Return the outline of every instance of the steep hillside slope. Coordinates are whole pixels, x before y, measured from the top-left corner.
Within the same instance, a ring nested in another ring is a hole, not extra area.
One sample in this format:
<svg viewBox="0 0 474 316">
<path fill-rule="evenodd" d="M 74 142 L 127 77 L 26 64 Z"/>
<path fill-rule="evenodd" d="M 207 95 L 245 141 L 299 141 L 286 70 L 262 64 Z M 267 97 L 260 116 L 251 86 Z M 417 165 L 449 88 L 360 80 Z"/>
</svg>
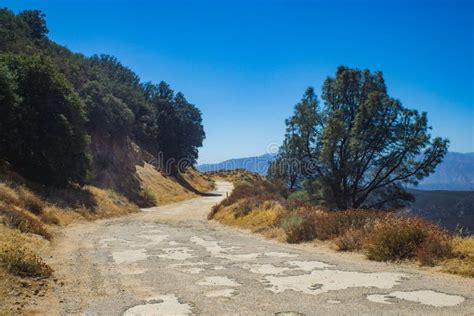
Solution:
<svg viewBox="0 0 474 316">
<path fill-rule="evenodd" d="M 438 224 L 451 231 L 458 229 L 462 229 L 466 232 L 474 233 L 474 191 L 437 191 L 409 190 L 417 198 L 410 208 L 408 212 L 412 214 L 426 218 L 433 222 Z"/>
</svg>

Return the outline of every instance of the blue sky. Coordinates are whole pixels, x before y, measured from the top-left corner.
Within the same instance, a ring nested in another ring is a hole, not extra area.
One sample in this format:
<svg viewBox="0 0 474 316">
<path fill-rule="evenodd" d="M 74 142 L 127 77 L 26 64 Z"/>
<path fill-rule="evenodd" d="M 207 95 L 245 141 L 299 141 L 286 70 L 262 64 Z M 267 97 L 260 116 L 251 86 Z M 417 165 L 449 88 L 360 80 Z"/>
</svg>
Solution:
<svg viewBox="0 0 474 316">
<path fill-rule="evenodd" d="M 46 14 L 51 38 L 73 50 L 88 55 L 103 53 L 114 55 L 146 81 L 166 81 L 177 91 L 182 91 L 188 99 L 202 110 L 207 138 L 200 152 L 199 162 L 215 162 L 227 159 L 262 154 L 282 141 L 285 129 L 284 121 L 291 113 L 307 86 L 314 86 L 319 93 L 324 78 L 334 74 L 338 64 L 383 71 L 390 95 L 401 100 L 405 106 L 427 112 L 433 135 L 446 137 L 452 140 L 450 150 L 464 152 L 474 151 L 474 50 L 474 1 L 356 1 L 158 1 L 116 1 L 0 0 L 0 5 L 16 11 L 26 9 L 40 9 Z"/>
</svg>

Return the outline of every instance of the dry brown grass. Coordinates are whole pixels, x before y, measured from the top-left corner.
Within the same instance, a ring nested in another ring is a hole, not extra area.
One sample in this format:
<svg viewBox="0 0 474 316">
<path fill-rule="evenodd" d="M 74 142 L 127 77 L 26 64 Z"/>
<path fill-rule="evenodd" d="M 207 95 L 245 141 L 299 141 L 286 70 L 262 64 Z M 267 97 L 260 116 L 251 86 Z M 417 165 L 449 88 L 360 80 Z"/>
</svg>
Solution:
<svg viewBox="0 0 474 316">
<path fill-rule="evenodd" d="M 441 263 L 442 267 L 442 271 L 469 277 L 474 277 L 474 235 L 469 237 L 454 237 L 451 243 L 452 249 L 452 257 L 446 260 Z"/>
<path fill-rule="evenodd" d="M 91 210 L 83 208 L 80 208 L 76 211 L 78 212 L 87 219 L 92 220 L 94 219 L 107 218 L 129 214 L 138 212 L 139 208 L 134 204 L 130 202 L 127 198 L 111 190 L 106 189 L 102 189 L 92 186 L 86 186 L 85 189 L 92 194 L 95 203 L 95 207 Z"/>
<path fill-rule="evenodd" d="M 19 230 L 13 229 L 0 225 L 0 235 L 1 239 L 0 248 L 0 267 L 5 270 L 14 275 L 24 277 L 46 277 L 51 275 L 52 271 L 37 254 L 38 250 L 46 246 L 46 241 L 37 238 L 33 235 L 20 232 Z"/>
<path fill-rule="evenodd" d="M 11 205 L 18 206 L 22 203 L 21 202 L 16 191 L 10 186 L 5 183 L 0 183 L 0 201 L 1 201 L 7 205 Z"/>
<path fill-rule="evenodd" d="M 29 301 L 31 294 L 34 290 L 34 286 L 29 286 L 38 282 L 29 277 L 42 278 L 49 276 L 52 271 L 44 262 L 38 253 L 43 251 L 48 246 L 49 242 L 32 234 L 19 232 L 19 230 L 10 228 L 0 223 L 0 315 L 16 315 L 20 314 L 21 306 Z M 28 276 L 27 287 L 21 285 Z"/>
<path fill-rule="evenodd" d="M 228 181 L 237 184 L 242 182 L 246 182 L 251 183 L 264 181 L 264 178 L 260 175 L 256 173 L 250 172 L 244 169 L 239 169 L 235 170 L 226 170 L 207 172 L 204 174 L 212 179 Z"/>
<path fill-rule="evenodd" d="M 450 256 L 451 252 L 451 246 L 450 236 L 438 226 L 418 218 L 387 216 L 384 219 L 376 222 L 373 229 L 369 232 L 363 246 L 367 257 L 372 260 L 381 261 L 392 261 L 416 258 L 421 264 L 428 265 L 433 265 L 439 260 Z"/>
<path fill-rule="evenodd" d="M 29 233 L 36 234 L 42 236 L 48 240 L 52 238 L 51 234 L 45 226 L 38 217 L 18 207 L 13 205 L 9 206 L 4 203 L 0 202 L 0 222 L 12 228 L 15 228 L 19 230 L 24 233 Z"/>
<path fill-rule="evenodd" d="M 162 205 L 177 202 L 198 196 L 180 185 L 174 178 L 165 176 L 151 165 L 146 163 L 143 167 L 139 166 L 136 166 L 138 176 L 139 176 L 142 186 L 142 193 L 143 197 L 152 195 L 155 201 L 154 205 Z"/>
<path fill-rule="evenodd" d="M 215 219 L 228 225 L 238 226 L 242 228 L 249 229 L 253 232 L 264 233 L 278 227 L 278 223 L 280 218 L 283 213 L 283 209 L 281 205 L 275 202 L 269 201 L 264 202 L 261 206 L 254 209 L 250 212 L 242 215 L 236 216 L 236 212 L 242 208 L 241 204 L 247 201 L 241 201 L 241 202 L 231 206 L 217 213 L 214 218 Z"/>
<path fill-rule="evenodd" d="M 21 205 L 27 210 L 37 215 L 41 213 L 46 205 L 46 203 L 40 198 L 35 194 L 25 187 L 21 186 L 17 188 L 17 190 L 18 196 L 21 201 Z"/>
<path fill-rule="evenodd" d="M 215 183 L 213 179 L 212 179 L 207 175 L 199 172 L 193 168 L 189 168 L 183 173 L 181 175 L 185 181 L 186 181 L 195 189 L 200 192 L 208 192 L 214 190 L 215 186 Z"/>
</svg>

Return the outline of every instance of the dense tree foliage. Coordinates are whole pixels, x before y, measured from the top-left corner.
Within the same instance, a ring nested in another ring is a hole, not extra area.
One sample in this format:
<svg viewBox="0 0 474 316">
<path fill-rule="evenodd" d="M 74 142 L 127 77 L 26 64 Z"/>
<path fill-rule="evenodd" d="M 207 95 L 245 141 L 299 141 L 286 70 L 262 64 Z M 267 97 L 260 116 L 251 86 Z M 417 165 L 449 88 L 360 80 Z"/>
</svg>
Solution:
<svg viewBox="0 0 474 316">
<path fill-rule="evenodd" d="M 160 150 L 167 165 L 164 167 L 172 172 L 180 171 L 195 162 L 198 156 L 198 149 L 202 144 L 205 135 L 202 124 L 201 113 L 196 107 L 188 102 L 182 93 L 175 94 L 168 84 L 162 81 L 159 85 L 147 84 L 145 88 L 149 99 L 153 106 L 156 125 L 157 125 L 156 133 L 157 137 L 160 141 Z"/>
<path fill-rule="evenodd" d="M 37 10 L 24 10 L 17 16 L 28 25 L 30 31 L 29 33 L 30 37 L 36 39 L 40 39 L 45 37 L 49 31 L 46 25 L 45 16 L 41 11 Z"/>
<path fill-rule="evenodd" d="M 35 180 L 48 184 L 66 181 L 83 182 L 87 169 L 87 139 L 90 134 L 93 143 L 97 137 L 112 142 L 134 141 L 154 155 L 163 158 L 160 162 L 163 166 L 172 165 L 171 171 L 180 170 L 178 161 L 188 161 L 187 165 L 194 163 L 197 157 L 197 149 L 201 146 L 205 135 L 203 130 L 200 111 L 186 100 L 182 93 L 175 93 L 164 81 L 158 85 L 141 83 L 138 76 L 112 56 L 100 55 L 89 57 L 74 53 L 48 39 L 48 30 L 43 12 L 35 10 L 22 11 L 17 15 L 7 9 L 0 9 L 0 52 L 2 59 L 0 78 L 0 112 L 9 114 L 0 116 L 0 128 L 2 132 L 0 160 L 6 160 L 26 176 L 33 176 L 25 161 L 20 159 L 19 145 L 25 150 L 31 146 L 46 157 L 42 160 L 33 155 L 29 157 L 37 163 L 29 165 L 38 172 L 45 170 L 41 176 L 34 176 Z M 24 142 L 14 138 L 20 134 L 24 138 L 29 132 L 34 133 Z M 70 159 L 82 167 L 72 166 Z M 64 146 L 53 150 L 54 144 Z M 50 171 L 50 177 L 42 177 Z M 68 137 L 77 137 L 71 142 Z M 65 147 L 74 145 L 74 149 Z"/>
<path fill-rule="evenodd" d="M 0 64 L 2 75 L 0 119 L 0 136 L 1 140 L 0 155 L 12 164 L 15 169 L 33 179 L 42 183 L 60 185 L 66 184 L 70 181 L 81 183 L 85 181 L 89 165 L 89 158 L 87 154 L 88 138 L 85 132 L 84 126 L 86 119 L 84 107 L 78 96 L 64 78 L 50 62 L 42 58 L 6 55 L 1 55 Z"/>
<path fill-rule="evenodd" d="M 273 177 L 286 179 L 291 184 L 291 177 L 302 177 L 302 184 L 314 200 L 332 209 L 340 209 L 364 207 L 388 207 L 399 206 L 413 198 L 404 189 L 405 185 L 414 184 L 434 171 L 435 167 L 439 164 L 447 151 L 448 140 L 439 138 L 431 138 L 426 113 L 420 113 L 403 107 L 400 102 L 388 95 L 382 73 L 378 72 L 373 73 L 340 66 L 334 78 L 329 78 L 324 82 L 322 97 L 325 106 L 320 106 L 313 89 L 309 88 L 302 99 L 295 107 L 293 116 L 287 120 L 287 133 L 278 158 L 270 168 Z M 288 173 L 287 157 L 291 163 L 297 162 L 298 168 L 292 173 Z"/>
</svg>

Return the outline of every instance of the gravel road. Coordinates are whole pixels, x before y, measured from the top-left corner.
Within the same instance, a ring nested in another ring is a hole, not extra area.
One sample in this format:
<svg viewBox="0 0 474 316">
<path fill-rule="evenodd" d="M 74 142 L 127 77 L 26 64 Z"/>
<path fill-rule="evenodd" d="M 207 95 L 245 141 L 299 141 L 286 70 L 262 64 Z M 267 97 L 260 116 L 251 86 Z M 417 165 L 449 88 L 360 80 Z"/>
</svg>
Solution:
<svg viewBox="0 0 474 316">
<path fill-rule="evenodd" d="M 324 248 L 307 245 L 290 245 L 270 240 L 206 220 L 206 216 L 212 206 L 220 201 L 232 187 L 227 182 L 218 182 L 216 195 L 202 197 L 174 204 L 142 210 L 140 214 L 114 219 L 69 226 L 55 242 L 49 263 L 55 269 L 58 280 L 50 293 L 30 312 L 51 315 L 110 315 L 237 314 L 293 315 L 362 314 L 447 314 L 474 314 L 474 280 L 421 270 L 404 265 L 370 262 L 357 255 L 336 253 Z"/>
</svg>

